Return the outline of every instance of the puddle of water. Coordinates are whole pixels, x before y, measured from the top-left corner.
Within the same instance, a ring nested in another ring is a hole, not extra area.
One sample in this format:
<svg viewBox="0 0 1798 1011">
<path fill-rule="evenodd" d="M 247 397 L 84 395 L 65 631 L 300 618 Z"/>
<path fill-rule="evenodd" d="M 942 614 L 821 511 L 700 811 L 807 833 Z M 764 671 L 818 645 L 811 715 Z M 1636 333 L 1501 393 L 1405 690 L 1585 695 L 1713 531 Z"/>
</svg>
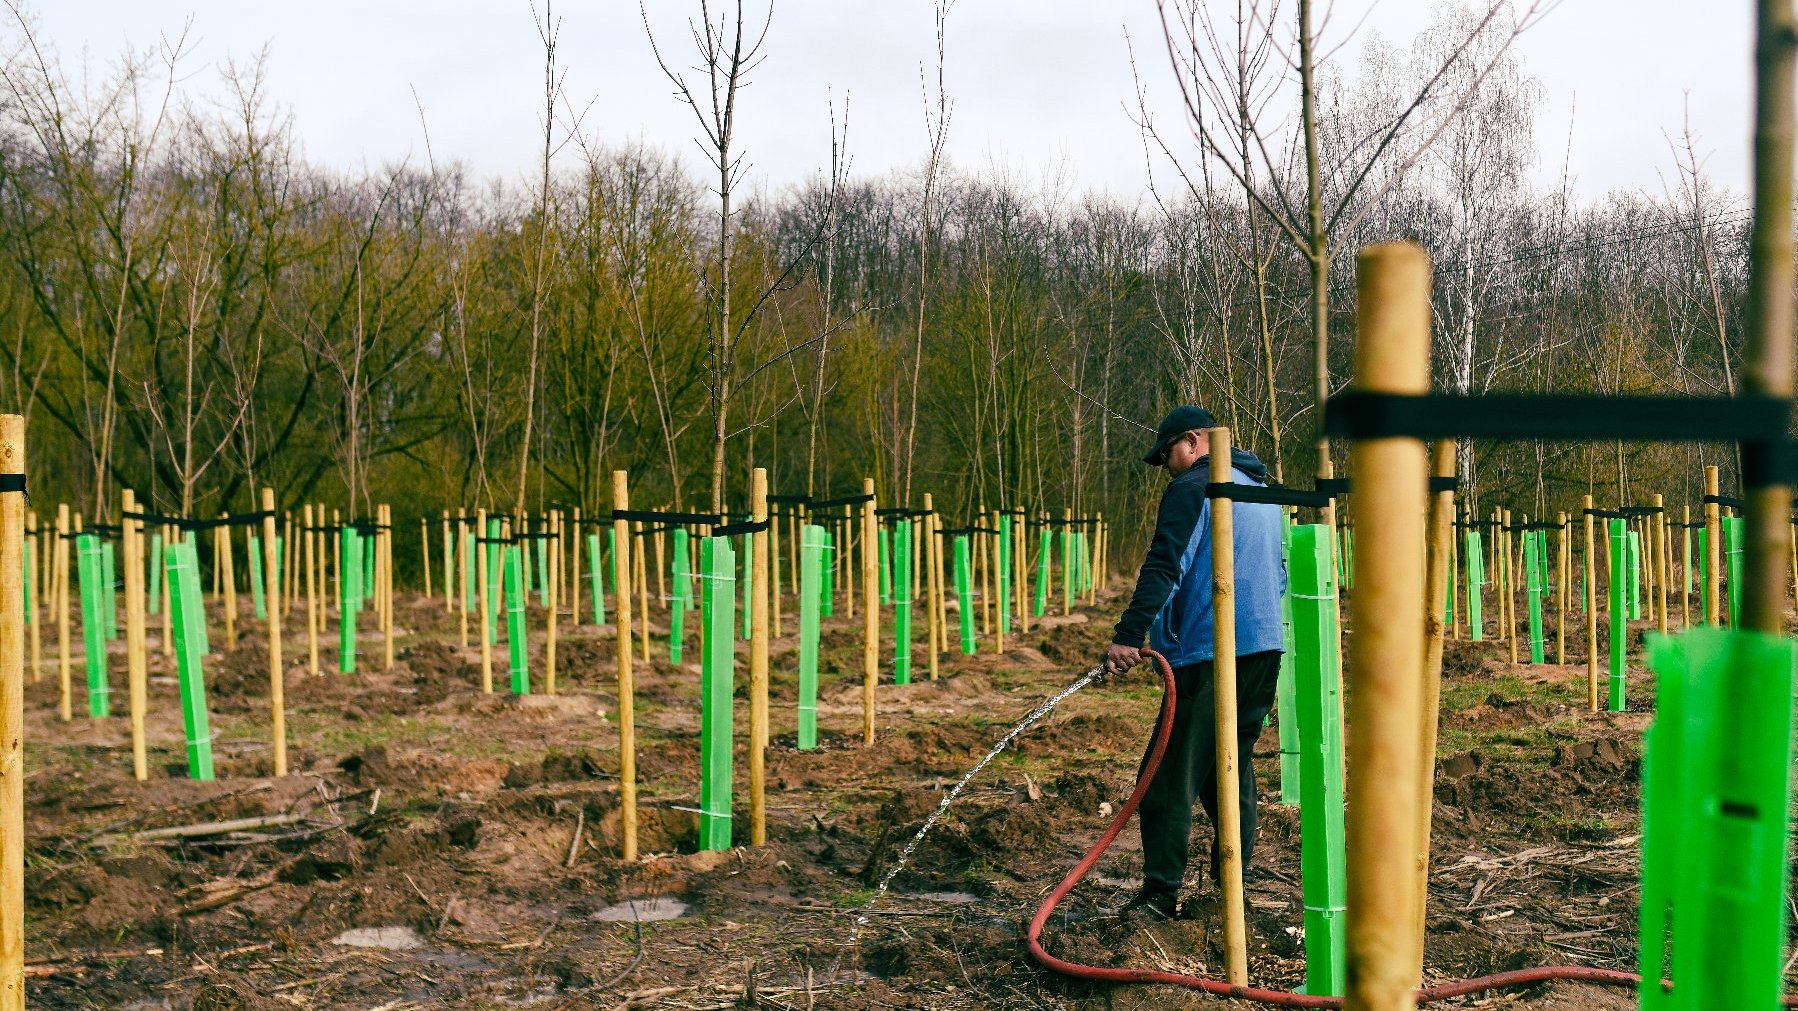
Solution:
<svg viewBox="0 0 1798 1011">
<path fill-rule="evenodd" d="M 408 950 L 422 947 L 425 941 L 413 928 L 402 926 L 383 926 L 350 929 L 333 938 L 331 943 L 343 946 L 363 948 L 376 948 L 390 950 Z"/>
<path fill-rule="evenodd" d="M 672 920 L 686 916 L 690 908 L 685 903 L 666 897 L 648 897 L 628 900 L 608 906 L 592 913 L 589 919 L 605 922 L 652 922 Z"/>
</svg>

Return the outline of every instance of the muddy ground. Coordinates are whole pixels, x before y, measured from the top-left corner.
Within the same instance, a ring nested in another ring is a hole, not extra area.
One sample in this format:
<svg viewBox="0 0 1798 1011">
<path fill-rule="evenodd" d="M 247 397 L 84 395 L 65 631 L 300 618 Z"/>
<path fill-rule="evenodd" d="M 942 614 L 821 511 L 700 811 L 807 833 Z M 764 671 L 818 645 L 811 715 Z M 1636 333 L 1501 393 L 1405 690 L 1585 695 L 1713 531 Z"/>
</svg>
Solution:
<svg viewBox="0 0 1798 1011">
<path fill-rule="evenodd" d="M 188 781 L 175 682 L 152 630 L 150 782 L 132 780 L 122 653 L 111 654 L 116 717 L 89 721 L 78 660 L 73 723 L 58 721 L 53 639 L 28 698 L 28 927 L 32 1006 L 57 1009 L 492 1008 L 1126 1008 L 1239 1006 L 1169 989 L 1076 984 L 1038 970 L 1024 955 L 1021 926 L 1126 795 L 1160 698 L 1143 675 L 1078 694 L 984 773 L 853 935 L 874 881 L 946 789 L 1020 715 L 1096 660 L 1121 600 L 1107 599 L 1008 640 L 1006 654 L 943 655 L 939 680 L 879 687 L 878 742 L 860 743 L 860 624 L 840 613 L 827 624 L 818 751 L 794 750 L 795 639 L 775 641 L 767 847 L 696 854 L 698 649 L 673 667 L 662 644 L 636 674 L 643 860 L 619 862 L 615 650 L 610 625 L 563 630 L 557 695 L 482 694 L 478 648 L 464 648 L 441 599 L 404 598 L 394 669 L 380 672 L 380 638 L 364 635 L 360 674 L 308 673 L 303 631 L 287 630 L 290 777 L 269 779 L 266 651 L 259 623 L 246 619 L 228 651 L 216 612 L 207 671 L 218 781 Z M 1587 713 L 1584 666 L 1512 666 L 1495 643 L 1448 644 L 1427 960 L 1432 981 L 1545 963 L 1634 968 L 1640 744 L 1653 696 L 1647 675 L 1632 669 L 1630 712 Z M 1088 915 L 1126 900 L 1140 880 L 1140 849 L 1133 826 L 1065 906 L 1050 949 L 1094 962 L 1218 974 L 1221 960 L 1211 916 L 1133 932 Z M 1248 889 L 1254 982 L 1287 989 L 1303 980 L 1298 809 L 1279 805 L 1275 730 L 1258 747 L 1263 825 Z M 1630 1008 L 1629 993 L 1557 984 L 1500 999 L 1521 1008 Z M 139 833 L 221 820 L 273 817 L 277 821 L 218 836 L 144 838 Z M 1200 816 L 1188 893 L 1200 909 L 1209 827 Z M 746 759 L 738 749 L 738 839 L 747 838 Z M 679 918 L 642 922 L 668 903 L 616 907 L 628 900 L 671 899 L 687 908 Z M 532 641 L 533 674 L 542 690 L 541 637 Z M 1583 659 L 1583 631 L 1574 629 L 1567 655 Z M 747 730 L 747 704 L 739 687 L 737 728 Z"/>
</svg>

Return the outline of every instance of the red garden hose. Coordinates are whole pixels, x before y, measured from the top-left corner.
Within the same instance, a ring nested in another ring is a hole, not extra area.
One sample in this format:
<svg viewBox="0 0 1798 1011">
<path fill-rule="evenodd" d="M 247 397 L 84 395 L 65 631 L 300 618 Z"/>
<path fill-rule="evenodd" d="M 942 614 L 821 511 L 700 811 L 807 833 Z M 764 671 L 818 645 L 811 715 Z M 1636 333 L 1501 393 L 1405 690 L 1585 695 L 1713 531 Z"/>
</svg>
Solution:
<svg viewBox="0 0 1798 1011">
<path fill-rule="evenodd" d="M 1075 885 L 1091 871 L 1136 811 L 1162 759 L 1171 734 L 1176 694 L 1173 672 L 1165 657 L 1150 648 L 1143 652 L 1159 667 L 1164 683 L 1164 695 L 1153 746 L 1133 791 L 1094 845 L 1047 896 L 1030 921 L 1026 937 L 1029 952 L 1036 961 L 1052 971 L 1077 979 L 1105 982 L 1172 985 L 1228 997 L 1284 1007 L 1307 1008 L 1342 1008 L 1342 997 L 1306 994 L 1236 985 L 1217 980 L 1166 971 L 1089 966 L 1063 960 L 1044 951 L 1040 936 L 1050 916 Z M 1416 992 L 1419 1004 L 1487 991 L 1556 980 L 1576 981 L 1635 988 L 1641 979 L 1634 973 L 1575 966 L 1551 966 L 1511 971 L 1423 988 Z M 1798 1007 L 1798 1000 L 1787 996 L 1783 1002 L 1786 1007 Z"/>
</svg>

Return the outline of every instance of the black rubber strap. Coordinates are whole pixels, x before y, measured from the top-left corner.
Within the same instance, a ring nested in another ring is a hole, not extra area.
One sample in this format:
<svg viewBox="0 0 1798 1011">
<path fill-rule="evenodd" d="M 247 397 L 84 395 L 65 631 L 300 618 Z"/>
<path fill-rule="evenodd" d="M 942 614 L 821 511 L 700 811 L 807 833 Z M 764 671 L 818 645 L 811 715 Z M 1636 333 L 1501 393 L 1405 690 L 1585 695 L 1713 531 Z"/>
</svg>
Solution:
<svg viewBox="0 0 1798 1011">
<path fill-rule="evenodd" d="M 1206 498 L 1224 498 L 1239 502 L 1250 503 L 1284 505 L 1319 508 L 1330 505 L 1333 496 L 1324 492 L 1278 486 L 1262 486 L 1225 482 L 1211 482 L 1206 485 Z"/>
<path fill-rule="evenodd" d="M 184 530 L 201 531 L 226 526 L 253 525 L 270 518 L 274 518 L 278 515 L 271 511 L 263 511 L 207 520 L 140 512 L 123 512 L 123 518 L 137 520 L 149 524 L 165 524 L 172 525 Z"/>
<path fill-rule="evenodd" d="M 0 473 L 0 493 L 27 493 L 26 475 L 22 473 Z"/>
<path fill-rule="evenodd" d="M 793 504 L 803 504 L 810 501 L 809 496 L 793 494 L 794 495 L 783 495 L 771 494 L 766 497 L 770 503 Z"/>
<path fill-rule="evenodd" d="M 1315 491 L 1332 498 L 1351 493 L 1352 489 L 1351 478 L 1321 478 L 1315 481 Z"/>
<path fill-rule="evenodd" d="M 1358 439 L 1405 437 L 1422 439 L 1473 438 L 1500 440 L 1543 439 L 1573 441 L 1610 440 L 1630 441 L 1784 443 L 1791 413 L 1789 400 L 1767 397 L 1616 396 L 1506 393 L 1477 395 L 1441 394 L 1413 395 L 1379 394 L 1351 389 L 1332 398 L 1326 404 L 1323 429 L 1328 436 Z"/>
<path fill-rule="evenodd" d="M 1702 503 L 1715 503 L 1721 506 L 1739 511 L 1745 510 L 1745 503 L 1742 499 L 1730 496 L 1712 495 L 1707 494 L 1702 497 Z"/>
<path fill-rule="evenodd" d="M 1621 519 L 1628 518 L 1627 514 L 1619 510 L 1610 510 L 1593 508 L 1584 510 L 1584 514 L 1596 517 L 1603 518 Z"/>
<path fill-rule="evenodd" d="M 1514 531 L 1559 530 L 1563 529 L 1562 524 L 1544 521 L 1534 521 L 1526 523 L 1514 524 L 1505 527 L 1506 530 Z"/>
<path fill-rule="evenodd" d="M 621 519 L 630 521 L 658 522 L 668 525 L 719 525 L 724 518 L 715 513 L 699 513 L 671 512 L 648 510 L 615 510 L 612 515 L 614 519 Z"/>
<path fill-rule="evenodd" d="M 875 496 L 871 494 L 860 494 L 812 502 L 811 507 L 817 509 L 822 509 L 848 505 L 859 504 L 875 500 Z"/>
<path fill-rule="evenodd" d="M 1656 515 L 1664 512 L 1664 507 L 1649 505 L 1645 506 L 1623 506 L 1618 509 L 1625 517 L 1638 517 Z"/>
<path fill-rule="evenodd" d="M 1459 477 L 1452 476 L 1430 476 L 1428 484 L 1428 489 L 1431 494 L 1438 494 L 1444 492 L 1458 492 L 1460 486 Z"/>
<path fill-rule="evenodd" d="M 771 525 L 767 520 L 762 521 L 743 521 L 714 528 L 711 532 L 711 536 L 735 536 L 766 531 Z"/>
</svg>

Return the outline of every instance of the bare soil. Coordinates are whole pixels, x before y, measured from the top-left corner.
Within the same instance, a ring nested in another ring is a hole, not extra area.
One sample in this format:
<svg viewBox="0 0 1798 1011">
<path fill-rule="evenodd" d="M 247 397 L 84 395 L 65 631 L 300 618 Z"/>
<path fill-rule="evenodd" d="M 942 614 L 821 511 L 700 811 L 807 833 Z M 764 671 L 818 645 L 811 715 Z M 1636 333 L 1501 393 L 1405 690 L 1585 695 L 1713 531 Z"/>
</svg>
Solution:
<svg viewBox="0 0 1798 1011">
<path fill-rule="evenodd" d="M 685 1008 L 1154 1008 L 1240 1005 L 1167 989 L 1098 987 L 1046 974 L 1025 957 L 1021 929 L 1042 896 L 1089 845 L 1128 790 L 1159 702 L 1159 686 L 1140 676 L 1081 692 L 992 766 L 927 841 L 854 937 L 873 882 L 953 782 L 1023 713 L 1097 659 L 1120 601 L 1111 598 L 1008 639 L 1005 655 L 945 653 L 933 682 L 920 646 L 917 684 L 880 684 L 877 742 L 860 742 L 860 622 L 839 612 L 825 630 L 818 750 L 794 750 L 795 638 L 775 641 L 767 846 L 697 854 L 698 664 L 668 665 L 662 639 L 635 677 L 643 860 L 620 862 L 615 644 L 610 625 L 562 629 L 555 695 L 544 693 L 541 611 L 532 610 L 533 696 L 505 695 L 504 648 L 495 649 L 494 695 L 480 691 L 480 649 L 458 645 L 457 619 L 437 599 L 401 601 L 395 667 L 381 671 L 379 634 L 364 634 L 358 674 L 335 674 L 334 643 L 321 643 L 322 674 L 308 672 L 303 623 L 286 631 L 291 776 L 270 779 L 267 660 L 260 624 L 246 616 L 231 647 L 216 620 L 207 673 L 218 781 L 188 781 L 174 673 L 151 629 L 150 781 L 132 779 L 122 653 L 113 652 L 114 718 L 88 720 L 79 656 L 74 665 L 76 720 L 60 723 L 55 662 L 28 689 L 28 925 L 33 1007 L 130 1009 Z M 1432 981 L 1552 962 L 1632 969 L 1635 958 L 1640 742 L 1653 696 L 1646 673 L 1631 671 L 1631 712 L 1587 712 L 1584 666 L 1511 665 L 1499 643 L 1450 642 L 1447 651 L 1427 960 Z M 1095 914 L 1125 901 L 1140 882 L 1140 847 L 1133 827 L 1065 906 L 1050 947 L 1093 963 L 1218 973 L 1221 956 L 1200 873 L 1211 829 L 1199 818 L 1189 894 L 1200 916 L 1137 932 Z M 1303 982 L 1298 809 L 1279 804 L 1276 727 L 1258 748 L 1263 824 L 1248 888 L 1254 982 L 1286 989 Z M 1557 984 L 1516 996 L 1516 1008 L 1633 1008 L 1631 993 Z M 685 903 L 687 915 L 654 923 L 595 919 L 615 903 L 653 896 Z M 285 823 L 199 838 L 134 839 L 144 830 L 284 815 Z M 406 927 L 422 942 L 409 950 L 337 944 L 345 930 Z M 748 838 L 747 759 L 738 748 L 736 836 Z M 747 730 L 745 648 L 735 718 Z"/>
</svg>

